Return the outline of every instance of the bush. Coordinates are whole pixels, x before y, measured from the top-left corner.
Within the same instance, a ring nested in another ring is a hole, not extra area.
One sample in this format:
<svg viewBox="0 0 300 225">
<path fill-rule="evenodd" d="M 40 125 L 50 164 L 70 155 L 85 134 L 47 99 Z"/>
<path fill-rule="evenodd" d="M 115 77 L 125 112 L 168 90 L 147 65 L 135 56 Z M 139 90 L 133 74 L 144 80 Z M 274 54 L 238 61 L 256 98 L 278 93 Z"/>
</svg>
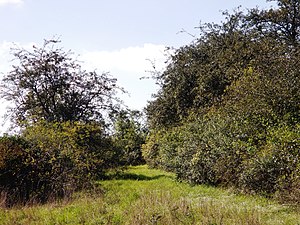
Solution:
<svg viewBox="0 0 300 225">
<path fill-rule="evenodd" d="M 141 121 L 142 115 L 139 111 L 121 111 L 115 115 L 114 129 L 114 133 L 112 136 L 114 146 L 119 149 L 119 151 L 122 155 L 121 164 L 126 166 L 129 165 L 137 165 L 144 164 L 145 161 L 142 155 L 142 149 L 141 151 L 142 146 L 145 142 L 147 131 L 146 127 L 142 125 Z"/>
<path fill-rule="evenodd" d="M 238 176 L 242 169 L 242 164 L 243 160 L 249 157 L 251 147 L 244 142 L 232 137 L 228 125 L 228 121 L 216 114 L 193 120 L 193 122 L 188 122 L 183 125 L 169 129 L 163 132 L 161 131 L 151 135 L 144 146 L 144 156 L 148 164 L 152 166 L 157 166 L 166 170 L 175 172 L 179 180 L 186 180 L 192 183 L 204 184 L 211 184 L 236 185 Z"/>
<path fill-rule="evenodd" d="M 185 132 L 182 144 L 178 152 L 180 153 L 178 157 L 180 161 L 178 164 L 180 169 L 176 171 L 181 179 L 187 180 L 192 183 L 205 184 L 211 184 L 215 185 L 219 184 L 226 185 L 231 185 L 235 184 L 238 175 L 241 169 L 242 160 L 247 156 L 247 149 L 237 149 L 237 142 L 232 142 L 229 131 L 228 133 L 227 120 L 220 118 L 217 114 L 204 117 L 186 125 L 181 127 L 183 133 Z"/>
<path fill-rule="evenodd" d="M 294 128 L 283 125 L 277 128 L 273 128 L 268 131 L 266 144 L 261 149 L 259 153 L 252 158 L 246 163 L 245 168 L 240 178 L 240 182 L 241 188 L 245 191 L 269 195 L 276 193 L 277 198 L 283 195 L 286 195 L 287 191 L 297 193 L 298 197 L 300 197 L 295 188 L 295 184 L 299 184 L 300 176 L 299 170 L 300 166 L 300 131 L 299 126 Z"/>
<path fill-rule="evenodd" d="M 33 202 L 42 203 L 59 198 L 69 197 L 75 191 L 90 186 L 95 178 L 103 175 L 106 169 L 114 167 L 118 164 L 118 156 L 114 149 L 110 148 L 110 142 L 104 133 L 102 128 L 97 124 L 91 124 L 71 123 L 68 122 L 64 123 L 40 123 L 26 128 L 21 137 L 2 137 L 0 144 L 1 157 L 0 162 L 0 191 L 7 193 L 6 205 L 11 206 L 15 204 L 25 204 Z"/>
<path fill-rule="evenodd" d="M 283 178 L 279 180 L 279 187 L 276 193 L 275 194 L 276 199 L 283 203 L 294 204 L 299 206 L 300 202 L 300 188 L 299 190 L 300 184 L 300 167 L 298 164 L 298 168 L 288 177 L 281 177 Z"/>
<path fill-rule="evenodd" d="M 195 119 L 180 126 L 171 128 L 167 130 L 151 134 L 143 148 L 145 158 L 148 164 L 168 170 L 176 173 L 178 179 L 183 180 L 196 184 L 205 184 L 227 186 L 238 188 L 244 192 L 261 194 L 267 196 L 275 196 L 279 199 L 292 202 L 300 201 L 299 182 L 300 184 L 300 129 L 299 125 L 294 127 L 282 124 L 277 126 L 270 126 L 264 132 L 259 135 L 252 129 L 256 126 L 242 119 L 228 118 L 214 112 L 201 118 Z"/>
<path fill-rule="evenodd" d="M 43 186 L 40 181 L 36 179 L 41 171 L 36 168 L 36 163 L 35 162 L 40 160 L 39 151 L 23 138 L 18 136 L 4 136 L 0 138 L 0 192 L 5 193 L 6 199 L 4 199 L 5 205 L 9 206 L 13 205 L 17 203 L 23 203 L 27 202 L 31 199 L 36 198 L 43 198 L 43 188 L 39 191 L 37 186 Z M 39 197 L 36 195 L 40 195 Z"/>
</svg>

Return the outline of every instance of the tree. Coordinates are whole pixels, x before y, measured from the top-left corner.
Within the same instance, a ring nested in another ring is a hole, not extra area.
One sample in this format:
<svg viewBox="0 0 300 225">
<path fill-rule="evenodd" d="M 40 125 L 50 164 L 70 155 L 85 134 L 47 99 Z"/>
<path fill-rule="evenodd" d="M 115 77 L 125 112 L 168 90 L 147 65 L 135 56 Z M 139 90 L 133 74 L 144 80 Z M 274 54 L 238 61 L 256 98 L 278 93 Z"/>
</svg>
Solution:
<svg viewBox="0 0 300 225">
<path fill-rule="evenodd" d="M 249 113 L 253 109 L 261 111 L 273 110 L 280 119 L 288 113 L 294 119 L 299 117 L 298 94 L 298 69 L 300 26 L 300 2 L 296 0 L 278 0 L 278 8 L 266 10 L 252 9 L 246 13 L 236 10 L 232 15 L 227 12 L 223 13 L 226 17 L 224 22 L 220 25 L 216 24 L 205 24 L 200 26 L 201 36 L 191 44 L 180 48 L 174 52 L 166 69 L 157 78 L 161 87 L 154 100 L 148 103 L 146 110 L 150 127 L 161 128 L 177 126 L 185 122 L 192 114 L 203 115 L 209 111 L 212 106 L 219 107 L 228 101 L 229 108 L 238 102 L 240 96 L 232 96 L 232 89 L 236 89 L 235 95 L 237 95 L 238 84 L 247 80 L 241 92 L 250 102 L 245 105 L 240 104 L 239 110 L 249 109 Z M 259 74 L 256 85 L 249 74 L 249 69 L 252 70 L 252 75 Z M 256 100 L 250 99 L 252 91 L 256 92 Z M 265 104 L 266 108 L 258 106 L 258 99 L 261 104 Z M 246 90 L 252 86 L 254 90 Z M 264 99 L 257 97 L 264 95 Z"/>
<path fill-rule="evenodd" d="M 111 77 L 106 73 L 99 74 L 94 71 L 88 72 L 82 69 L 77 60 L 72 59 L 72 54 L 70 51 L 66 52 L 61 48 L 55 46 L 61 41 L 57 40 L 45 40 L 41 48 L 34 46 L 32 51 L 21 48 L 12 49 L 13 55 L 19 63 L 3 78 L 1 88 L 1 93 L 4 98 L 13 103 L 10 109 L 13 122 L 18 125 L 22 125 L 42 120 L 49 122 L 82 121 L 84 122 L 93 121 L 103 121 L 103 112 L 106 110 L 113 110 L 118 100 L 115 96 L 117 92 L 122 89 L 117 86 L 116 79 Z"/>
<path fill-rule="evenodd" d="M 210 24 L 205 24 L 200 27 L 201 36 L 190 45 L 184 46 L 176 50 L 171 59 L 165 71 L 158 77 L 161 88 L 153 101 L 149 102 L 146 111 L 150 127 L 172 127 L 184 122 L 191 112 L 196 112 L 200 114 L 207 112 L 211 106 L 217 104 L 221 101 L 227 87 L 234 81 L 243 75 L 243 70 L 251 61 L 259 49 L 254 47 L 251 41 L 252 34 L 248 34 L 246 30 L 241 30 L 241 20 L 244 16 L 240 11 L 233 15 L 227 15 L 226 20 L 222 25 Z"/>
</svg>

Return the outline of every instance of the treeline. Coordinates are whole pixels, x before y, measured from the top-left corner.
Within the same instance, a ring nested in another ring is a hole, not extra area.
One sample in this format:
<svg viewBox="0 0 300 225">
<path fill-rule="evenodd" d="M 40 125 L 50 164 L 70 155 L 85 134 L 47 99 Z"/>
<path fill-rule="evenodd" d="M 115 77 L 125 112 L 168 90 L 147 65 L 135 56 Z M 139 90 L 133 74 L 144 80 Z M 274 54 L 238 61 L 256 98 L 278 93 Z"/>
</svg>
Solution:
<svg viewBox="0 0 300 225">
<path fill-rule="evenodd" d="M 230 187 L 234 187 L 244 192 L 274 196 L 285 201 L 300 202 L 300 58 L 300 2 L 296 0 L 278 0 L 276 8 L 261 10 L 257 8 L 243 12 L 238 9 L 232 14 L 224 13 L 225 21 L 220 24 L 201 24 L 200 35 L 193 43 L 178 49 L 171 55 L 166 69 L 155 76 L 160 88 L 154 99 L 147 104 L 146 111 L 150 132 L 142 151 L 148 165 L 159 167 L 176 173 L 178 178 L 196 184 L 206 184 Z"/>
<path fill-rule="evenodd" d="M 1 96 L 11 102 L 8 112 L 13 124 L 19 130 L 17 135 L 5 135 L 0 138 L 0 206 L 8 207 L 27 204 L 42 203 L 72 196 L 73 192 L 86 188 L 92 188 L 95 180 L 105 178 L 105 174 L 108 170 L 121 168 L 128 165 L 135 165 L 144 163 L 141 152 L 141 145 L 144 143 L 147 131 L 142 125 L 141 112 L 128 110 L 116 96 L 117 92 L 125 92 L 122 88 L 118 87 L 115 79 L 106 73 L 100 74 L 83 70 L 78 62 L 72 58 L 72 52 L 66 52 L 58 46 L 59 40 L 45 40 L 44 45 L 40 47 L 33 46 L 32 51 L 21 48 L 11 49 L 16 62 L 11 71 L 3 77 L 1 84 Z"/>
</svg>

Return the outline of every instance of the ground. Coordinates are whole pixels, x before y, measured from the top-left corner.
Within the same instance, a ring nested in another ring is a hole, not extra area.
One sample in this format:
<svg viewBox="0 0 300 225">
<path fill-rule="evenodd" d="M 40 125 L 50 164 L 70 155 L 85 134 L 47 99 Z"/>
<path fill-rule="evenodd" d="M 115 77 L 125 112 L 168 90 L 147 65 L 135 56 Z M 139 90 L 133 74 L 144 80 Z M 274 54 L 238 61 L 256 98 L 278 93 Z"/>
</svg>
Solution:
<svg viewBox="0 0 300 225">
<path fill-rule="evenodd" d="M 150 169 L 146 166 L 131 167 L 111 179 L 97 182 L 97 188 L 93 192 L 87 191 L 77 193 L 75 197 L 69 201 L 65 201 L 39 206 L 10 209 L 0 209 L 0 224 L 31 224 L 129 224 L 140 224 L 144 225 L 149 224 L 194 224 L 217 225 L 266 224 L 274 225 L 288 224 L 293 225 L 300 224 L 300 210 L 293 206 L 280 205 L 273 201 L 262 197 L 237 194 L 232 190 L 218 188 L 200 185 L 201 186 L 194 186 L 181 182 L 176 181 L 174 174 L 165 172 L 160 170 Z"/>
</svg>

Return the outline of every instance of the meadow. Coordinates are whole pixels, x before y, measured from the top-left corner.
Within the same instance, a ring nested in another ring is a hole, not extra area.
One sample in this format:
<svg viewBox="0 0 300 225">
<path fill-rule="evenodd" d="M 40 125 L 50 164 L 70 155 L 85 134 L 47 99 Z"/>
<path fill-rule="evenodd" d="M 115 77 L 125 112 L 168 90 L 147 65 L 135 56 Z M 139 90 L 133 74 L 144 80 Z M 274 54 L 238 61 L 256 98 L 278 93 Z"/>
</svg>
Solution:
<svg viewBox="0 0 300 225">
<path fill-rule="evenodd" d="M 97 182 L 95 190 L 91 191 L 84 191 L 77 193 L 72 199 L 44 205 L 32 206 L 8 209 L 4 208 L 0 209 L 0 224 L 7 225 L 56 224 L 132 224 L 203 224 L 207 225 L 262 224 L 278 225 L 285 224 L 295 225 L 300 223 L 300 210 L 295 206 L 284 205 L 277 203 L 273 200 L 262 197 L 238 194 L 233 190 L 218 188 L 202 185 L 198 185 L 192 186 L 186 183 L 176 181 L 174 174 L 155 169 L 150 169 L 146 166 L 130 167 L 122 173 L 111 175 L 110 179 Z"/>
</svg>

